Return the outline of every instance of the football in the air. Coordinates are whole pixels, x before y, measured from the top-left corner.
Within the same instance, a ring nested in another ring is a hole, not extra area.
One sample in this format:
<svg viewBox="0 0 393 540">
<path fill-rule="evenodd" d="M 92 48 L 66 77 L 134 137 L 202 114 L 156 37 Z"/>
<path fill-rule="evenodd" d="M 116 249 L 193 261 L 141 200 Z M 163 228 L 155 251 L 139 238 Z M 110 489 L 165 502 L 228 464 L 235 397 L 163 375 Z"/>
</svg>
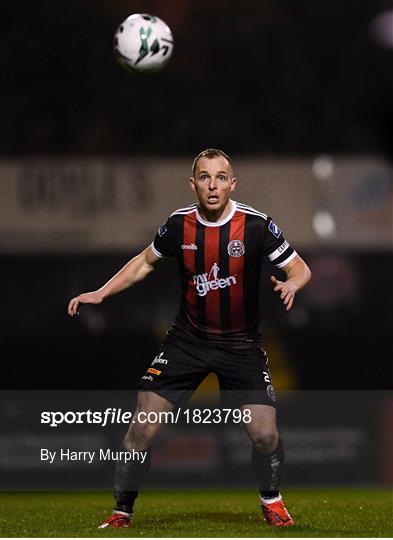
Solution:
<svg viewBox="0 0 393 540">
<path fill-rule="evenodd" d="M 155 16 L 147 14 L 133 14 L 128 17 L 119 25 L 114 36 L 114 49 L 115 57 L 122 66 L 129 71 L 144 72 L 154 72 L 162 69 L 171 57 L 173 49 L 173 38 L 171 30 L 165 22 Z"/>
</svg>

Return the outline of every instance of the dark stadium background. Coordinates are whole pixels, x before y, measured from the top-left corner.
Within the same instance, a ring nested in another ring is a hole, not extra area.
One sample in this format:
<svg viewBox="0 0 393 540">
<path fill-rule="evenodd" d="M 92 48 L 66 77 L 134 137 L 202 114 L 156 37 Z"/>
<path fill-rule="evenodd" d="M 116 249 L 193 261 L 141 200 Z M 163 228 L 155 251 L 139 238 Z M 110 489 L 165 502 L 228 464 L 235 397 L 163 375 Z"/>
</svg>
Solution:
<svg viewBox="0 0 393 540">
<path fill-rule="evenodd" d="M 315 2 L 311 1 L 211 2 L 49 1 L 21 2 L 4 5 L 5 30 L 2 34 L 2 89 L 0 135 L 3 159 L 124 157 L 147 161 L 152 157 L 181 157 L 189 159 L 206 146 L 219 146 L 236 158 L 282 159 L 299 157 L 311 159 L 321 154 L 341 157 L 371 155 L 392 163 L 393 154 L 393 50 L 376 41 L 372 31 L 372 21 L 390 5 L 382 0 Z M 163 336 L 151 313 L 151 324 L 137 325 L 141 310 L 148 310 L 151 294 L 174 314 L 177 301 L 177 283 L 173 265 L 166 265 L 146 283 L 96 308 L 106 318 L 106 330 L 93 332 L 84 322 L 66 318 L 66 300 L 83 289 L 97 287 L 144 245 L 119 253 L 62 253 L 61 238 L 52 253 L 30 253 L 28 243 L 15 254 L 2 249 L 2 368 L 1 385 L 6 388 L 113 388 L 134 386 Z M 281 343 L 291 351 L 290 364 L 295 376 L 292 388 L 389 388 L 391 383 L 391 244 L 379 249 L 370 244 L 369 250 L 318 245 L 301 251 L 306 260 L 327 253 L 346 256 L 353 267 L 358 289 L 350 301 L 322 308 L 308 306 L 308 323 L 299 327 L 291 323 L 264 280 L 264 317 Z M 167 68 L 155 76 L 131 76 L 115 64 L 111 53 L 113 30 L 131 12 L 153 12 L 170 24 L 175 36 L 175 52 Z M 336 366 L 325 370 L 321 377 L 320 366 Z"/>
<path fill-rule="evenodd" d="M 387 0 L 313 2 L 309 0 L 215 1 L 127 1 L 114 0 L 85 2 L 40 0 L 34 3 L 22 1 L 4 5 L 5 30 L 2 34 L 2 112 L 1 133 L 3 154 L 17 156 L 36 154 L 69 156 L 80 155 L 193 155 L 197 149 L 206 147 L 207 133 L 231 154 L 278 155 L 312 155 L 320 153 L 373 153 L 393 156 L 391 49 L 377 45 L 371 27 L 373 20 L 391 5 Z M 174 56 L 164 72 L 151 78 L 131 77 L 116 66 L 110 53 L 114 30 L 125 17 L 134 12 L 153 12 L 162 17 L 174 31 L 176 43 Z"/>
</svg>

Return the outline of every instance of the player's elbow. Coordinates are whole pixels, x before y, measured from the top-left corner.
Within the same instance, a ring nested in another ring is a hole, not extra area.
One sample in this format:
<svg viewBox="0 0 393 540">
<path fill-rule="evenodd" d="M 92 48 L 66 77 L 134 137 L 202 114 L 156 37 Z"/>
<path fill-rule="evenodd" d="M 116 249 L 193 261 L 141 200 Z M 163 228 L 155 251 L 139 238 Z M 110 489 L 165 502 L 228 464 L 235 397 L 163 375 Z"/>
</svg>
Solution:
<svg viewBox="0 0 393 540">
<path fill-rule="evenodd" d="M 309 266 L 306 265 L 307 269 L 307 284 L 310 280 L 311 281 L 312 274 Z"/>
<path fill-rule="evenodd" d="M 305 278 L 306 284 L 310 282 L 312 275 L 312 274 L 310 269 L 306 263 L 304 263 L 305 267 Z"/>
<path fill-rule="evenodd" d="M 307 285 L 311 279 L 311 271 L 307 264 L 303 261 L 305 260 L 299 258 L 299 259 L 294 266 L 289 274 L 289 278 L 293 277 L 298 281 L 299 289 L 303 289 Z"/>
<path fill-rule="evenodd" d="M 311 271 L 309 267 L 304 260 L 300 257 L 298 257 L 294 265 L 294 269 L 302 279 L 303 283 L 303 286 L 307 284 L 311 279 Z"/>
<path fill-rule="evenodd" d="M 135 275 L 135 281 L 141 281 L 145 279 L 154 269 L 154 266 L 144 262 L 138 269 Z"/>
</svg>

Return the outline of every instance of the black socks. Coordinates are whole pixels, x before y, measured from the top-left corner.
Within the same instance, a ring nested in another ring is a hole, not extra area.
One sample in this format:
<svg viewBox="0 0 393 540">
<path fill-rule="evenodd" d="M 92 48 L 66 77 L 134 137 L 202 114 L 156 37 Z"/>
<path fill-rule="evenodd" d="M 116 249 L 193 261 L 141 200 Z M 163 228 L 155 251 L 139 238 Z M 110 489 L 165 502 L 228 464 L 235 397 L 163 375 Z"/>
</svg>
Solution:
<svg viewBox="0 0 393 540">
<path fill-rule="evenodd" d="M 279 496 L 279 489 L 281 468 L 285 458 L 284 447 L 281 439 L 279 438 L 277 447 L 272 453 L 268 454 L 263 453 L 260 449 L 253 445 L 252 456 L 252 464 L 257 476 L 260 481 L 260 493 L 263 498 L 274 498 Z"/>
<path fill-rule="evenodd" d="M 127 462 L 123 460 L 119 460 L 116 465 L 115 480 L 115 487 L 114 496 L 116 500 L 115 510 L 132 514 L 135 499 L 137 498 L 139 489 L 149 471 L 151 459 L 151 451 L 149 447 L 144 461 L 138 460 L 132 460 Z M 277 448 L 269 454 L 264 453 L 254 445 L 252 449 L 252 465 L 260 482 L 260 494 L 265 499 L 274 498 L 279 496 L 280 475 L 285 456 L 282 440 L 279 438 Z"/>
<path fill-rule="evenodd" d="M 139 460 L 130 460 L 132 461 L 119 460 L 116 465 L 114 497 L 116 500 L 115 510 L 128 513 L 132 513 L 134 502 L 138 494 L 139 488 L 145 479 L 150 467 L 151 459 L 151 451 L 150 448 L 140 453 L 146 453 L 145 461 Z"/>
</svg>

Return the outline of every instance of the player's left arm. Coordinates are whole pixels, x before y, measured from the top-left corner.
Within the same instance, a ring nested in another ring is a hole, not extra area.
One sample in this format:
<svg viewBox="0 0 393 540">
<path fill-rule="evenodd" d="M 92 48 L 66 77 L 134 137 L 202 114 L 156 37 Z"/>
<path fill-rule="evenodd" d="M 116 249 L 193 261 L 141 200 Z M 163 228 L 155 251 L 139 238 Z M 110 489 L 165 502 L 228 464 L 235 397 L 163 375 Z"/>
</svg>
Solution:
<svg viewBox="0 0 393 540">
<path fill-rule="evenodd" d="M 309 268 L 302 258 L 298 255 L 297 255 L 285 265 L 281 268 L 285 271 L 287 277 L 287 281 L 281 281 L 272 276 L 271 279 L 274 287 L 274 291 L 278 293 L 288 312 L 292 307 L 294 302 L 295 294 L 305 286 L 311 280 L 311 272 Z"/>
</svg>

